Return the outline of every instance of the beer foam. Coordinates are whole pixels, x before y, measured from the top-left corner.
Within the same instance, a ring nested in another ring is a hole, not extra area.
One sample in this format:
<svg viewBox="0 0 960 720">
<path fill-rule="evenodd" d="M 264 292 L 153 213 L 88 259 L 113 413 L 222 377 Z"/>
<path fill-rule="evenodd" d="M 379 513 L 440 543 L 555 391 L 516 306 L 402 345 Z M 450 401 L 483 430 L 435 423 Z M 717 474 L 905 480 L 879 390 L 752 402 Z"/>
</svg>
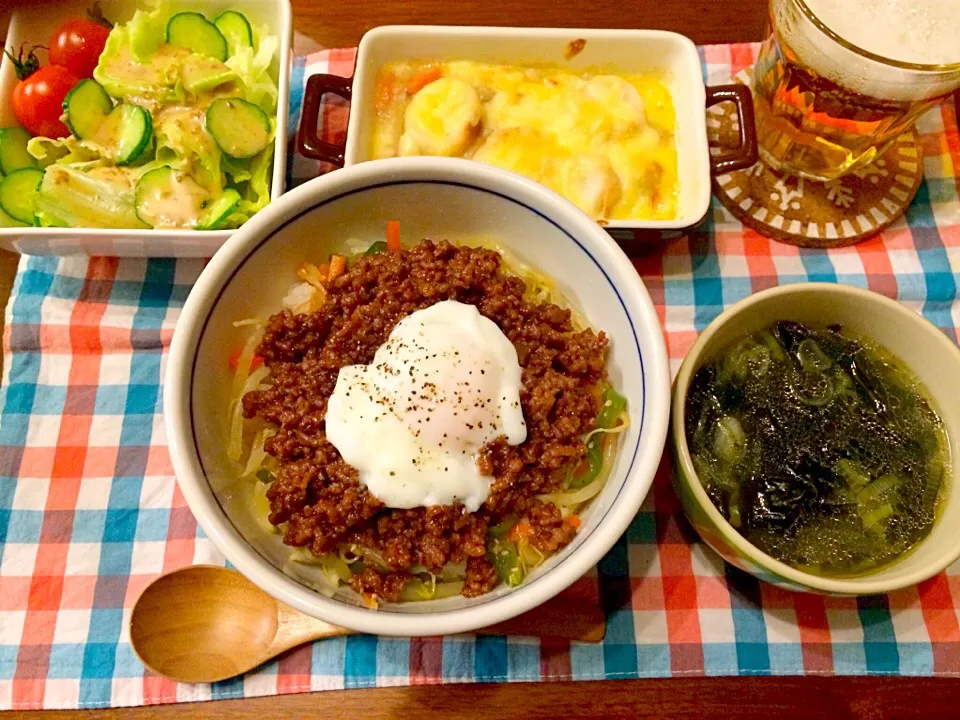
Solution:
<svg viewBox="0 0 960 720">
<path fill-rule="evenodd" d="M 903 62 L 930 65 L 960 63 L 960 21 L 957 0 L 805 0 L 808 7 L 824 24 L 838 35 L 859 48 L 880 56 Z"/>
<path fill-rule="evenodd" d="M 948 62 L 960 62 L 960 18 L 949 19 L 951 5 L 956 15 L 956 0 L 803 0 L 823 24 L 853 45 L 885 58 L 918 64 L 935 64 L 944 59 Z M 779 35 L 796 54 L 798 61 L 809 69 L 851 91 L 875 98 L 906 102 L 914 102 L 950 94 L 960 82 L 960 71 L 920 73 L 872 60 L 839 44 L 820 30 L 798 10 L 794 0 L 774 0 L 771 4 L 774 23 Z"/>
</svg>

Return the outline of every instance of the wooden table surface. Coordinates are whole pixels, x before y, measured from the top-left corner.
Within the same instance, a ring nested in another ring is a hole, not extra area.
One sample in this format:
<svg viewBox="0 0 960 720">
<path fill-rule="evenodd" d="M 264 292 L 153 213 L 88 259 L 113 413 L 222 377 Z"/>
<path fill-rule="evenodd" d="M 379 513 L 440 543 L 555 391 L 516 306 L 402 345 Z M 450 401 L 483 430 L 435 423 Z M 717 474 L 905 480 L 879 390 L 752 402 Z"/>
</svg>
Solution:
<svg viewBox="0 0 960 720">
<path fill-rule="evenodd" d="M 13 715 L 36 720 L 80 720 L 132 718 L 136 720 L 198 720 L 227 717 L 248 718 L 299 717 L 352 718 L 408 718 L 435 715 L 450 720 L 461 718 L 569 718 L 612 717 L 689 719 L 710 717 L 737 718 L 853 718 L 960 717 L 960 679 L 866 678 L 687 678 L 594 682 L 447 686 L 373 689 L 104 711 L 30 712 Z M 295 30 L 326 47 L 355 46 L 365 31 L 381 24 L 424 23 L 620 28 L 625 27 L 667 29 L 684 33 L 699 44 L 753 41 L 761 38 L 767 4 L 762 0 L 369 0 L 292 0 Z M 5 305 L 16 267 L 16 255 L 0 254 L 0 299 Z"/>
</svg>

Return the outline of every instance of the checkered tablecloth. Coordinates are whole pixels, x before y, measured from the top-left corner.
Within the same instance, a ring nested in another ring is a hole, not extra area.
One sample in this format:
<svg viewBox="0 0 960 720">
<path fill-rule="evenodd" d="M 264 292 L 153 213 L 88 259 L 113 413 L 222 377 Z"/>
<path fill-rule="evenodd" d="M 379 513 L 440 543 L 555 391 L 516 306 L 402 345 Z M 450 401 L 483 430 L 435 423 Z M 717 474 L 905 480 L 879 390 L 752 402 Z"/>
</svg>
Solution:
<svg viewBox="0 0 960 720">
<path fill-rule="evenodd" d="M 190 563 L 223 563 L 223 559 L 201 534 L 174 482 L 160 413 L 164 357 L 180 307 L 203 266 L 198 261 L 34 258 L 22 258 L 4 323 L 4 371 L 0 399 L 0 707 L 25 709 L 121 706 L 343 688 L 430 683 L 767 674 L 861 674 L 960 675 L 960 565 L 916 587 L 883 597 L 844 600 L 786 593 L 726 566 L 696 539 L 682 519 L 664 466 L 643 509 L 598 569 L 597 580 L 610 619 L 604 644 L 539 643 L 536 639 L 462 636 L 411 640 L 355 636 L 325 640 L 297 650 L 243 678 L 212 685 L 181 685 L 147 674 L 129 646 L 126 624 L 137 593 L 157 574 Z M 823 280 L 864 286 L 897 298 L 924 315 L 955 339 L 960 320 L 957 286 L 960 281 L 960 141 L 953 104 L 925 116 L 920 125 L 927 177 L 908 213 L 880 237 L 843 251 L 806 251 L 771 242 L 746 229 L 715 203 L 710 221 L 688 238 L 636 262 L 663 321 L 674 371 L 697 334 L 722 308 L 760 289 L 788 282 Z M 294 73 L 291 125 L 296 128 L 304 76 L 317 72 L 351 73 L 353 50 L 337 50 L 299 58 Z M 721 83 L 752 62 L 755 46 L 704 47 L 704 73 L 711 84 Z M 326 110 L 329 140 L 343 133 L 347 110 L 335 105 Z M 294 180 L 318 173 L 315 162 L 289 159 L 288 170 Z"/>
</svg>

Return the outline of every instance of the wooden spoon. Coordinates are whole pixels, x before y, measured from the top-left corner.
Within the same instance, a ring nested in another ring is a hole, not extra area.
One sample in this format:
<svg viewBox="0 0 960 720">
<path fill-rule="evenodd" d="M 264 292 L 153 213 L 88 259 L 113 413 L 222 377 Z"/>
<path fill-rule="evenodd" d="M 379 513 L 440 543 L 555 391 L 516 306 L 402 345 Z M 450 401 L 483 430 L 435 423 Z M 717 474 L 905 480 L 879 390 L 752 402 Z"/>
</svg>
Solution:
<svg viewBox="0 0 960 720">
<path fill-rule="evenodd" d="M 313 640 L 347 634 L 352 631 L 315 619 L 277 601 L 236 571 L 217 566 L 201 565 L 178 569 L 159 577 L 144 589 L 134 606 L 130 620 L 130 635 L 132 647 L 145 666 L 158 674 L 183 682 L 194 683 L 219 681 L 241 674 L 258 666 L 287 650 Z M 489 634 L 518 634 L 556 637 L 599 643 L 605 632 L 605 618 L 599 602 L 591 602 L 573 593 L 562 594 L 535 610 L 479 632 Z"/>
</svg>

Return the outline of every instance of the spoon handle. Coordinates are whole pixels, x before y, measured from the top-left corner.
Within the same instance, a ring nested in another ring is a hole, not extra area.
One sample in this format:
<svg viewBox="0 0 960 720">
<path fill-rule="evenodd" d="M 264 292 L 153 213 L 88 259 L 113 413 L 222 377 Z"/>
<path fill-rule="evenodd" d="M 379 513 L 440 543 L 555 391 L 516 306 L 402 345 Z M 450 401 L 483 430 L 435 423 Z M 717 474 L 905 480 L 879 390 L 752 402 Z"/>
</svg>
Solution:
<svg viewBox="0 0 960 720">
<path fill-rule="evenodd" d="M 528 635 L 544 637 L 555 637 L 594 643 L 602 641 L 605 633 L 605 615 L 597 600 L 574 597 L 574 593 L 569 592 L 551 599 L 534 610 L 507 621 L 475 631 L 479 635 Z M 301 644 L 329 637 L 351 634 L 353 631 L 318 620 L 278 601 L 278 631 L 264 657 L 270 657 Z"/>
<path fill-rule="evenodd" d="M 333 625 L 307 615 L 289 606 L 277 601 L 278 625 L 276 634 L 270 646 L 265 652 L 265 656 L 271 657 L 284 651 L 297 646 L 314 640 L 348 634 L 352 631 Z"/>
</svg>

